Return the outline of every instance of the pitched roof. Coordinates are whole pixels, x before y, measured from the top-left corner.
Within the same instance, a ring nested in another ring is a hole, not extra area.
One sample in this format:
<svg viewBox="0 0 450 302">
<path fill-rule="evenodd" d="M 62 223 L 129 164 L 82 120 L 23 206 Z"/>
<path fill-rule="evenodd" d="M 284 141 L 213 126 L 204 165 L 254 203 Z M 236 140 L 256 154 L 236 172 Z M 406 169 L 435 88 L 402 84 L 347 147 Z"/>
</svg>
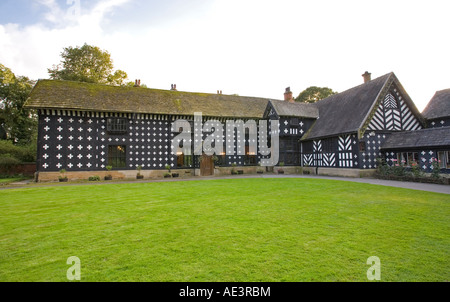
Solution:
<svg viewBox="0 0 450 302">
<path fill-rule="evenodd" d="M 272 105 L 278 116 L 298 117 L 313 118 L 319 118 L 319 110 L 315 104 L 305 103 L 298 103 L 300 102 L 291 103 L 287 101 L 269 101 Z"/>
<path fill-rule="evenodd" d="M 138 113 L 184 115 L 192 115 L 196 112 L 202 112 L 203 116 L 219 117 L 262 118 L 269 100 L 264 98 L 235 96 L 231 95 L 197 93 L 130 87 L 119 87 L 106 85 L 67 81 L 49 80 L 40 80 L 33 89 L 26 103 L 26 107 L 37 109 L 58 109 L 109 112 Z"/>
<path fill-rule="evenodd" d="M 414 131 L 392 133 L 381 146 L 381 149 L 401 149 L 427 147 L 450 146 L 450 127 L 443 127 L 439 128 L 431 128 Z"/>
<path fill-rule="evenodd" d="M 390 73 L 340 93 L 328 97 L 315 103 L 319 110 L 320 116 L 311 129 L 304 135 L 303 140 L 331 136 L 348 133 L 357 132 L 366 119 L 368 114 L 372 108 L 380 93 L 391 78 L 396 76 L 392 73 Z"/>
<path fill-rule="evenodd" d="M 450 117 L 450 89 L 444 89 L 446 90 L 437 91 L 426 107 L 423 111 L 422 114 L 425 118 L 429 119 L 433 119 L 445 117 Z"/>
</svg>

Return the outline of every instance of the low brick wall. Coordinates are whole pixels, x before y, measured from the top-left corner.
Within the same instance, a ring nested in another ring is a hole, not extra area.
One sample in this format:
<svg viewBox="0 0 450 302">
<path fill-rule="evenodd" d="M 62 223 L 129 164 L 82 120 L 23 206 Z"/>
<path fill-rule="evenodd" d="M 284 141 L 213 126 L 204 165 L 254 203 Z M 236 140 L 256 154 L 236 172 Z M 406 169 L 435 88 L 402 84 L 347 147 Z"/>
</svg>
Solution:
<svg viewBox="0 0 450 302">
<path fill-rule="evenodd" d="M 102 180 L 107 175 L 112 175 L 113 179 L 125 179 L 125 175 L 119 171 L 110 171 L 112 172 L 104 171 L 84 171 L 80 172 L 66 172 L 65 175 L 69 180 L 88 180 L 89 177 L 94 176 L 99 176 Z M 59 181 L 59 177 L 63 175 L 58 172 L 37 172 L 37 182 L 44 182 Z"/>
<path fill-rule="evenodd" d="M 13 166 L 9 169 L 0 169 L 0 174 L 5 175 L 19 175 L 21 174 L 27 176 L 34 176 L 34 175 L 36 171 L 36 163 L 24 163 Z"/>
<path fill-rule="evenodd" d="M 117 170 L 115 171 L 88 171 L 66 172 L 65 175 L 70 181 L 81 180 L 88 180 L 92 176 L 99 176 L 103 180 L 105 176 L 110 175 L 112 176 L 112 180 L 136 179 L 137 171 L 135 170 Z M 40 172 L 36 174 L 38 182 L 48 182 L 59 181 L 59 177 L 62 176 L 60 172 Z M 141 175 L 143 175 L 145 179 L 154 179 L 163 178 L 164 174 L 168 172 L 167 170 L 141 170 Z M 192 173 L 191 170 L 186 170 L 171 170 L 171 173 L 178 173 L 180 178 L 190 177 Z"/>
<path fill-rule="evenodd" d="M 376 171 L 375 169 L 357 169 L 335 168 L 327 168 L 319 167 L 317 170 L 317 175 L 331 176 L 352 177 L 356 178 L 367 177 L 373 177 Z M 308 168 L 313 170 L 315 171 L 311 174 L 316 174 L 316 168 Z"/>
<path fill-rule="evenodd" d="M 284 172 L 284 174 L 301 174 L 302 172 L 302 167 L 294 166 L 272 167 L 250 166 L 246 166 L 244 167 L 234 167 L 234 171 L 243 171 L 243 174 L 257 174 L 258 169 L 259 170 L 263 170 L 263 173 L 278 173 L 278 170 L 282 168 Z M 230 175 L 233 168 L 233 167 L 216 167 L 214 176 Z"/>
<path fill-rule="evenodd" d="M 304 171 L 309 171 L 311 175 L 325 175 L 332 176 L 353 177 L 357 178 L 364 177 L 370 177 L 374 176 L 376 170 L 349 169 L 339 168 L 329 168 L 301 167 L 297 166 L 271 167 L 247 166 L 243 167 L 234 167 L 234 171 L 243 171 L 243 174 L 257 174 L 257 171 L 261 169 L 265 173 L 273 173 L 277 174 L 279 169 L 283 169 L 285 175 L 303 174 Z M 136 179 L 137 171 L 135 170 L 119 170 L 108 172 L 109 171 L 67 172 L 65 174 L 69 180 L 88 180 L 89 177 L 94 176 L 98 176 L 103 180 L 106 175 L 110 174 L 113 178 L 113 180 Z M 60 173 L 58 172 L 40 172 L 35 174 L 37 175 L 37 181 L 44 182 L 59 181 Z M 144 176 L 144 179 L 162 179 L 168 171 L 166 170 L 142 170 L 140 174 Z M 173 173 L 178 173 L 180 178 L 185 178 L 200 175 L 200 169 L 175 169 L 170 171 Z M 220 176 L 231 175 L 232 167 L 215 167 L 214 176 Z"/>
</svg>

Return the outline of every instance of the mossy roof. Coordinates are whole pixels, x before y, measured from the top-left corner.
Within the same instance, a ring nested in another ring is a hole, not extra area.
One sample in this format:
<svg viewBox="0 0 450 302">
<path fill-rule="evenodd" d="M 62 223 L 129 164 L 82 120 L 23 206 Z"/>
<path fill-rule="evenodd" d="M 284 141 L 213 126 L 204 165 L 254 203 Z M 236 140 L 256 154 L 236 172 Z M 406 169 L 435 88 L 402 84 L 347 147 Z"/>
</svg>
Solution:
<svg viewBox="0 0 450 302">
<path fill-rule="evenodd" d="M 320 113 L 320 116 L 310 130 L 303 136 L 302 140 L 307 140 L 349 133 L 353 133 L 358 131 L 365 120 L 369 112 L 373 107 L 379 94 L 388 82 L 391 77 L 395 77 L 394 73 L 389 73 L 366 83 L 337 94 L 332 95 L 315 103 Z"/>
<path fill-rule="evenodd" d="M 278 116 L 289 117 L 296 117 L 313 118 L 315 119 L 319 117 L 319 110 L 315 104 L 295 102 L 291 103 L 287 101 L 270 101 Z"/>
<path fill-rule="evenodd" d="M 439 128 L 431 128 L 418 130 L 414 131 L 400 132 L 392 133 L 381 146 L 381 149 L 413 149 L 438 147 L 446 147 L 450 146 L 450 127 L 441 127 Z"/>
<path fill-rule="evenodd" d="M 437 91 L 425 108 L 422 113 L 423 116 L 428 119 L 435 119 L 439 118 L 450 117 L 450 89 L 444 89 L 446 90 Z"/>
<path fill-rule="evenodd" d="M 247 97 L 231 95 L 199 93 L 132 87 L 120 87 L 89 83 L 53 80 L 39 80 L 32 91 L 26 103 L 26 107 L 37 109 L 57 109 L 106 112 L 136 113 L 178 115 L 192 115 L 196 112 L 202 112 L 202 116 L 244 118 L 262 118 L 269 99 L 254 97 Z"/>
</svg>

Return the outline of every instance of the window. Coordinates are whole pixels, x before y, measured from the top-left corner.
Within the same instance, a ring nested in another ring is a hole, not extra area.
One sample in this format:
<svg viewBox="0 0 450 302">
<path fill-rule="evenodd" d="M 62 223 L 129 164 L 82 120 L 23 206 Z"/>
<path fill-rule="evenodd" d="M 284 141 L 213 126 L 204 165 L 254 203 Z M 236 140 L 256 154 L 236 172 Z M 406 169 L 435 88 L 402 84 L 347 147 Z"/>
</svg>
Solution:
<svg viewBox="0 0 450 302">
<path fill-rule="evenodd" d="M 298 127 L 299 125 L 299 119 L 297 118 L 291 118 L 290 121 L 290 126 L 293 127 Z"/>
<path fill-rule="evenodd" d="M 366 150 L 366 146 L 365 142 L 359 142 L 359 151 L 361 152 L 365 152 Z"/>
<path fill-rule="evenodd" d="M 113 167 L 114 168 L 125 168 L 126 166 L 126 146 L 124 145 L 111 145 L 109 146 L 108 147 L 108 165 Z"/>
<path fill-rule="evenodd" d="M 446 168 L 449 169 L 450 169 L 450 151 L 446 151 L 447 156 L 446 157 Z"/>
<path fill-rule="evenodd" d="M 322 151 L 325 153 L 330 153 L 335 152 L 335 147 L 337 144 L 336 138 L 330 138 L 322 140 Z"/>
<path fill-rule="evenodd" d="M 120 134 L 125 133 L 127 132 L 127 128 L 128 120 L 125 118 L 108 118 L 107 121 L 107 129 L 108 133 L 113 134 Z"/>
<path fill-rule="evenodd" d="M 401 164 L 409 167 L 410 166 L 411 166 L 413 162 L 418 163 L 419 159 L 419 156 L 417 152 L 399 152 L 401 153 L 397 153 L 397 158 L 398 164 Z"/>
<path fill-rule="evenodd" d="M 249 152 L 249 146 L 245 146 L 245 150 L 244 165 L 256 165 L 256 159 L 257 157 L 255 153 L 253 152 Z"/>
<path fill-rule="evenodd" d="M 216 166 L 225 166 L 226 164 L 226 157 L 225 153 L 221 153 L 223 154 L 217 155 L 216 154 L 217 160 L 215 163 Z"/>
<path fill-rule="evenodd" d="M 296 137 L 293 138 L 281 138 L 280 141 L 280 161 L 282 161 L 287 165 L 298 165 L 299 163 L 300 155 L 299 148 L 299 144 Z"/>
<path fill-rule="evenodd" d="M 177 168 L 185 168 L 192 167 L 193 165 L 193 157 L 191 151 L 191 149 L 186 147 L 178 147 L 176 155 L 177 155 Z"/>
<path fill-rule="evenodd" d="M 450 151 L 440 151 L 436 154 L 438 154 L 438 159 L 440 168 L 443 169 L 450 169 Z"/>
</svg>

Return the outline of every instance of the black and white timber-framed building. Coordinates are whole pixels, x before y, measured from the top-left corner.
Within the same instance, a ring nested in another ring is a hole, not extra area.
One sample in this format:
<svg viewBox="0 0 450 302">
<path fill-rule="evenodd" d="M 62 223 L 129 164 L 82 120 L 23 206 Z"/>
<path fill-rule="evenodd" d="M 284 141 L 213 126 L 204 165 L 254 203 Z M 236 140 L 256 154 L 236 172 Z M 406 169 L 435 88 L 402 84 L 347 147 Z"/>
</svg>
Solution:
<svg viewBox="0 0 450 302">
<path fill-rule="evenodd" d="M 279 130 L 279 161 L 284 163 L 286 171 L 296 172 L 300 166 L 320 174 L 359 176 L 376 170 L 378 158 L 383 158 L 389 164 L 403 158 L 407 164 L 414 160 L 428 173 L 431 168 L 430 159 L 439 157 L 442 173 L 450 173 L 450 89 L 437 92 L 423 113 L 419 112 L 393 72 L 372 80 L 366 71 L 363 84 L 312 104 L 294 102 L 291 91 L 287 87 L 283 100 L 272 100 L 261 98 L 232 95 L 196 93 L 177 91 L 173 84 L 171 90 L 150 89 L 138 87 L 120 87 L 67 81 L 45 80 L 38 81 L 27 101 L 26 106 L 37 110 L 39 118 L 37 173 L 40 179 L 52 179 L 62 168 L 71 174 L 71 178 L 85 178 L 87 172 L 97 175 L 109 165 L 124 178 L 134 175 L 138 166 L 142 167 L 143 174 L 149 176 L 160 176 L 169 165 L 172 169 L 192 175 L 228 174 L 232 166 L 250 173 L 255 172 L 262 157 L 259 153 L 251 152 L 250 145 L 255 136 L 250 135 L 248 130 L 236 128 L 230 138 L 226 132 L 215 135 L 215 144 L 223 144 L 225 152 L 205 161 L 194 153 L 194 149 L 180 146 L 175 151 L 171 146 L 172 139 L 178 134 L 171 126 L 174 121 L 182 119 L 194 124 L 194 113 L 202 112 L 202 123 L 210 121 L 224 124 L 228 121 L 259 121 L 264 120 L 277 122 Z M 200 137 L 192 131 L 191 142 L 205 139 L 210 133 L 203 133 Z M 235 150 L 227 150 L 225 146 L 231 140 Z M 237 148 L 245 148 L 245 154 L 237 155 Z"/>
</svg>

